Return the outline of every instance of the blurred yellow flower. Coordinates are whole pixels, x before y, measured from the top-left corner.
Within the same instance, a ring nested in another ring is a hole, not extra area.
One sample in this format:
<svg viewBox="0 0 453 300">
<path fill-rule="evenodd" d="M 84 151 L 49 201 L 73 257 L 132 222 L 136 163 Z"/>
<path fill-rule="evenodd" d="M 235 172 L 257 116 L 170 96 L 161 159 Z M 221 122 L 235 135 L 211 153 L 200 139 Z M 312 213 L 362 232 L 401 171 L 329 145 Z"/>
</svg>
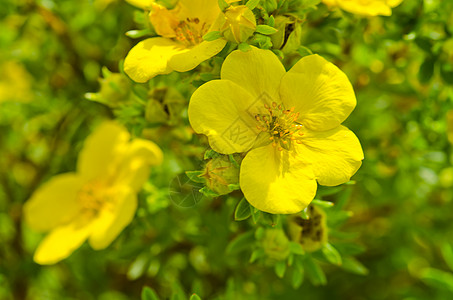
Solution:
<svg viewBox="0 0 453 300">
<path fill-rule="evenodd" d="M 335 66 L 318 55 L 305 56 L 287 72 L 282 64 L 272 52 L 252 47 L 248 52 L 234 51 L 226 59 L 222 67 L 220 80 L 213 80 L 203 85 L 194 92 L 189 104 L 189 120 L 194 130 L 198 133 L 207 135 L 211 146 L 215 151 L 225 154 L 240 152 L 248 152 L 242 162 L 240 172 L 240 186 L 247 200 L 255 207 L 265 212 L 286 214 L 299 212 L 309 204 L 316 194 L 317 182 L 322 185 L 333 186 L 347 182 L 361 165 L 363 154 L 360 143 L 355 135 L 341 124 L 355 108 L 356 101 L 353 89 L 346 75 Z"/>
<path fill-rule="evenodd" d="M 0 102 L 6 101 L 10 101 L 27 102 L 33 99 L 32 88 L 32 76 L 28 72 L 23 65 L 18 62 L 10 60 L 12 61 L 7 61 L 0 64 Z"/>
<path fill-rule="evenodd" d="M 150 8 L 149 20 L 160 37 L 153 37 L 140 42 L 130 50 L 125 60 L 124 67 L 125 72 L 136 82 L 145 82 L 159 74 L 167 74 L 173 71 L 185 72 L 193 69 L 201 63 L 220 52 L 226 44 L 226 40 L 222 38 L 212 41 L 204 41 L 202 37 L 207 33 L 211 31 L 219 30 L 219 26 L 216 21 L 220 13 L 217 1 L 209 0 L 179 0 L 174 9 L 168 9 L 152 1 L 129 0 L 129 2 L 141 8 Z"/>
<path fill-rule="evenodd" d="M 38 264 L 53 264 L 67 257 L 88 239 L 92 248 L 97 250 L 106 248 L 133 219 L 137 205 L 136 195 L 149 176 L 150 166 L 161 163 L 162 153 L 158 146 L 148 140 L 136 139 L 130 141 L 130 135 L 125 129 L 116 123 L 108 121 L 100 125 L 86 140 L 83 148 L 80 153 L 76 171 L 57 175 L 38 189 L 24 206 L 25 220 L 32 229 L 49 233 L 40 244 L 35 252 L 34 259 Z"/>
<path fill-rule="evenodd" d="M 322 0 L 327 6 L 332 7 L 338 7 L 348 12 L 360 15 L 367 16 L 378 16 L 376 15 L 390 16 L 392 13 L 392 8 L 397 6 L 404 0 Z"/>
</svg>

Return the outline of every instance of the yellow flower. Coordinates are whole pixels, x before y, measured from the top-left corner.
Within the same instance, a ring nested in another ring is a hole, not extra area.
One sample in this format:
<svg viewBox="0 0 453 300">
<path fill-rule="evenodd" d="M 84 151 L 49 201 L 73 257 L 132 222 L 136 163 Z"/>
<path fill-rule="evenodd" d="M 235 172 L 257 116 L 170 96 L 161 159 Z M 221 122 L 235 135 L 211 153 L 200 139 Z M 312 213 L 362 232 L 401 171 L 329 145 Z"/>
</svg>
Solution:
<svg viewBox="0 0 453 300">
<path fill-rule="evenodd" d="M 353 89 L 345 74 L 332 64 L 317 55 L 305 56 L 287 72 L 276 56 L 270 51 L 253 48 L 249 52 L 234 51 L 226 59 L 222 67 L 220 80 L 213 80 L 203 85 L 194 92 L 189 104 L 189 120 L 194 130 L 198 133 L 207 135 L 211 147 L 219 153 L 228 154 L 239 152 L 248 152 L 242 162 L 240 172 L 240 186 L 247 200 L 255 207 L 265 212 L 286 214 L 299 212 L 309 204 L 316 194 L 317 182 L 322 185 L 333 186 L 347 182 L 361 165 L 363 154 L 360 143 L 354 134 L 341 124 L 355 108 L 356 101 Z"/>
<path fill-rule="evenodd" d="M 136 194 L 147 179 L 151 165 L 160 163 L 162 159 L 162 152 L 155 144 L 149 141 L 138 139 L 130 141 L 130 135 L 124 128 L 111 121 L 104 123 L 88 137 L 80 154 L 77 166 L 77 172 L 66 173 L 55 176 L 36 191 L 25 205 L 24 210 L 25 220 L 32 229 L 49 233 L 40 244 L 35 252 L 34 259 L 38 264 L 53 264 L 67 257 L 88 239 L 92 248 L 96 250 L 106 248 L 133 219 L 137 206 Z"/>
<path fill-rule="evenodd" d="M 398 6 L 403 0 L 322 0 L 326 5 L 330 7 L 338 7 L 349 12 L 360 15 L 367 16 L 375 16 L 379 15 L 390 16 L 392 12 L 391 8 Z"/>
<path fill-rule="evenodd" d="M 211 0 L 180 0 L 174 8 L 169 10 L 153 1 L 142 1 L 134 0 L 134 4 L 143 8 L 151 6 L 151 11 L 149 17 L 151 23 L 160 37 L 153 37 L 140 42 L 129 51 L 124 63 L 124 70 L 135 82 L 145 82 L 159 74 L 167 74 L 173 71 L 185 72 L 193 69 L 201 63 L 220 52 L 226 44 L 226 40 L 222 38 L 209 42 L 202 39 L 203 35 L 211 31 L 218 30 L 216 21 L 220 13 L 217 1 Z"/>
</svg>

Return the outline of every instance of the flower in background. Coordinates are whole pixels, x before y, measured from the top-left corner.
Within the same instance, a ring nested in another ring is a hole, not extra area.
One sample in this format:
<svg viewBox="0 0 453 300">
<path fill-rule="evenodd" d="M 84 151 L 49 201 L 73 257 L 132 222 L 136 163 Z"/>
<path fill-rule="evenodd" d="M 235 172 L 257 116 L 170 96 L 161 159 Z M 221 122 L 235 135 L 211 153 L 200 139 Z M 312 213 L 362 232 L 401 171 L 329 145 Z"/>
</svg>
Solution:
<svg viewBox="0 0 453 300">
<path fill-rule="evenodd" d="M 159 164 L 162 160 L 162 153 L 158 146 L 148 140 L 136 139 L 131 141 L 129 133 L 122 127 L 116 123 L 108 121 L 99 126 L 86 140 L 83 148 L 80 153 L 76 172 L 65 173 L 55 176 L 36 191 L 25 205 L 24 210 L 25 220 L 32 229 L 49 233 L 40 244 L 35 252 L 34 259 L 38 264 L 53 264 L 67 257 L 88 239 L 92 248 L 97 250 L 106 248 L 133 219 L 137 206 L 137 193 L 148 178 L 151 165 Z"/>
<path fill-rule="evenodd" d="M 207 0 L 180 0 L 173 9 L 168 9 L 152 1 L 128 0 L 132 4 L 145 9 L 150 9 L 149 19 L 155 30 L 160 37 L 153 37 L 140 42 L 129 51 L 124 63 L 124 70 L 135 82 L 145 82 L 159 74 L 167 74 L 173 71 L 185 72 L 193 69 L 201 63 L 220 52 L 226 44 L 226 40 L 222 38 L 211 41 L 204 41 L 202 37 L 208 32 L 219 30 L 216 21 L 220 13 L 217 1 Z"/>
<path fill-rule="evenodd" d="M 338 7 L 342 9 L 351 13 L 366 16 L 378 16 L 376 15 L 390 16 L 392 13 L 392 8 L 397 6 L 404 0 L 322 0 L 327 6 L 332 7 Z"/>
<path fill-rule="evenodd" d="M 282 64 L 271 51 L 253 48 L 249 52 L 234 51 L 226 59 L 221 70 L 221 79 L 208 82 L 195 91 L 189 103 L 189 120 L 194 130 L 198 133 L 207 135 L 211 147 L 216 151 L 223 154 L 230 154 L 240 152 L 248 152 L 242 162 L 240 169 L 240 186 L 246 198 L 254 207 L 266 212 L 287 214 L 300 212 L 313 200 L 317 189 L 317 182 L 322 185 L 333 186 L 347 182 L 361 165 L 363 154 L 359 140 L 352 132 L 341 124 L 349 115 L 357 104 L 353 89 L 346 75 L 334 65 L 317 55 L 305 56 L 287 72 Z"/>
</svg>

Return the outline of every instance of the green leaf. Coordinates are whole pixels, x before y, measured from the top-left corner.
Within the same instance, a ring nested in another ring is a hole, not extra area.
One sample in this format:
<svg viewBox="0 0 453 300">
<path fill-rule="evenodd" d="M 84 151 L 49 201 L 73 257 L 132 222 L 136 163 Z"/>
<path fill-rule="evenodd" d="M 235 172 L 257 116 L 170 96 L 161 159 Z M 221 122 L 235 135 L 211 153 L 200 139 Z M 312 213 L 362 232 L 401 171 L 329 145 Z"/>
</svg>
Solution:
<svg viewBox="0 0 453 300">
<path fill-rule="evenodd" d="M 292 279 L 291 282 L 294 289 L 297 289 L 302 284 L 304 277 L 304 270 L 302 265 L 300 262 L 296 262 L 293 269 Z"/>
<path fill-rule="evenodd" d="M 250 205 L 250 208 L 253 221 L 256 224 L 257 223 L 261 215 L 261 212 L 257 209 L 254 207 Z"/>
<path fill-rule="evenodd" d="M 453 64 L 449 63 L 441 63 L 440 68 L 440 74 L 445 83 L 449 84 L 453 84 Z"/>
<path fill-rule="evenodd" d="M 432 57 L 427 57 L 421 65 L 419 71 L 418 76 L 419 80 L 421 83 L 425 83 L 429 82 L 432 77 L 434 73 L 434 71 L 435 59 Z"/>
<path fill-rule="evenodd" d="M 322 250 L 321 250 L 325 258 L 331 263 L 337 265 L 341 265 L 342 263 L 341 255 L 339 254 L 338 250 L 333 247 L 330 243 L 328 243 L 323 246 Z"/>
<path fill-rule="evenodd" d="M 275 264 L 274 269 L 276 274 L 279 278 L 283 278 L 284 274 L 285 274 L 286 268 L 287 266 L 285 261 L 279 261 Z"/>
<path fill-rule="evenodd" d="M 267 223 L 270 223 L 271 226 L 274 226 L 278 224 L 279 218 L 281 216 L 277 215 L 264 212 L 261 212 L 264 218 Z"/>
<path fill-rule="evenodd" d="M 229 190 L 232 191 L 238 190 L 240 189 L 240 185 L 238 184 L 229 184 L 228 187 Z"/>
<path fill-rule="evenodd" d="M 218 4 L 220 9 L 222 12 L 226 10 L 229 6 L 229 4 L 224 0 L 218 0 Z"/>
<path fill-rule="evenodd" d="M 219 196 L 219 194 L 218 194 L 207 187 L 204 187 L 200 189 L 199 192 L 206 196 L 206 197 L 211 198 L 215 198 Z"/>
<path fill-rule="evenodd" d="M 144 29 L 142 30 L 131 30 L 127 32 L 126 31 L 126 36 L 127 36 L 134 39 L 138 38 L 142 38 L 143 37 L 151 34 L 151 31 L 148 29 Z"/>
<path fill-rule="evenodd" d="M 196 294 L 192 294 L 192 295 L 189 300 L 201 300 L 201 298 Z"/>
<path fill-rule="evenodd" d="M 265 254 L 264 249 L 260 248 L 258 249 L 257 249 L 253 251 L 251 256 L 249 260 L 250 263 L 252 263 L 256 261 L 256 260 L 265 256 Z"/>
<path fill-rule="evenodd" d="M 309 218 L 309 216 L 307 212 L 308 211 L 306 207 L 300 214 L 301 218 L 305 220 L 308 220 Z"/>
<path fill-rule="evenodd" d="M 277 32 L 278 30 L 270 26 L 266 25 L 258 25 L 256 28 L 256 32 L 257 32 L 264 35 L 271 35 Z"/>
<path fill-rule="evenodd" d="M 141 296 L 141 300 L 160 300 L 160 299 L 157 295 L 154 290 L 149 287 L 145 286 L 142 290 Z"/>
<path fill-rule="evenodd" d="M 441 252 L 444 259 L 449 268 L 453 271 L 453 249 L 451 245 L 447 242 L 445 242 L 441 247 Z"/>
<path fill-rule="evenodd" d="M 236 221 L 240 221 L 248 219 L 251 215 L 250 205 L 245 198 L 242 198 L 237 205 L 234 213 L 234 217 Z"/>
<path fill-rule="evenodd" d="M 249 0 L 248 2 L 247 0 L 246 6 L 251 10 L 252 10 L 259 4 L 261 0 Z"/>
<path fill-rule="evenodd" d="M 445 289 L 450 291 L 453 292 L 453 274 L 447 272 L 432 268 L 427 268 L 423 270 L 422 270 L 420 275 L 420 279 L 427 284 L 437 288 Z"/>
<path fill-rule="evenodd" d="M 299 46 L 298 50 L 297 51 L 302 57 L 310 55 L 314 54 L 313 53 L 309 48 L 303 46 Z"/>
<path fill-rule="evenodd" d="M 302 255 L 305 254 L 305 250 L 304 252 L 302 245 L 298 243 L 291 241 L 289 245 L 290 252 L 298 255 Z"/>
<path fill-rule="evenodd" d="M 222 33 L 221 35 L 220 31 L 212 31 L 210 32 L 209 32 L 203 36 L 203 40 L 208 41 L 213 41 L 218 39 L 222 37 Z"/>
<path fill-rule="evenodd" d="M 270 16 L 270 17 L 267 23 L 269 24 L 266 24 L 272 27 L 274 27 L 275 23 L 275 19 L 274 16 Z"/>
<path fill-rule="evenodd" d="M 238 46 L 238 49 L 244 52 L 246 52 L 250 50 L 251 50 L 251 48 L 249 44 L 244 42 L 242 44 L 241 42 Z"/>
<path fill-rule="evenodd" d="M 255 241 L 253 232 L 249 231 L 238 236 L 231 241 L 228 245 L 226 249 L 226 253 L 232 254 L 237 253 L 247 248 L 250 248 L 254 241 Z"/>
<path fill-rule="evenodd" d="M 352 273 L 354 273 L 360 275 L 367 275 L 369 271 L 368 270 L 365 266 L 356 259 L 353 257 L 343 257 L 343 263 L 341 267 L 346 270 Z"/>
<path fill-rule="evenodd" d="M 319 265 L 309 256 L 307 256 L 304 262 L 305 269 L 307 276 L 313 284 L 314 285 L 326 285 L 327 281 L 326 277 L 323 271 Z"/>
<path fill-rule="evenodd" d="M 335 205 L 334 204 L 333 202 L 320 200 L 314 199 L 312 202 L 312 204 L 325 208 L 329 208 Z"/>
<path fill-rule="evenodd" d="M 203 174 L 203 171 L 187 171 L 185 172 L 188 178 L 192 181 L 199 183 L 204 183 L 206 182 L 205 178 L 199 176 Z"/>
</svg>

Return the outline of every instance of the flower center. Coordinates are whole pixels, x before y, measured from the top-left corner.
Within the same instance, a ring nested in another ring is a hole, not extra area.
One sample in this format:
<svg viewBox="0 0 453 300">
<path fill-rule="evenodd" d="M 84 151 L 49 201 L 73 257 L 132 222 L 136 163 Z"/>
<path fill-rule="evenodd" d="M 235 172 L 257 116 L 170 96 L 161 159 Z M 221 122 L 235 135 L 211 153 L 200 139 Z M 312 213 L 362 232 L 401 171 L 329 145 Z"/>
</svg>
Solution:
<svg viewBox="0 0 453 300">
<path fill-rule="evenodd" d="M 289 150 L 293 141 L 299 144 L 302 142 L 297 139 L 304 134 L 300 131 L 304 125 L 298 123 L 297 120 L 300 112 L 294 113 L 295 108 L 285 109 L 282 104 L 278 104 L 272 101 L 272 105 L 264 104 L 264 106 L 268 113 L 260 114 L 256 114 L 255 119 L 260 123 L 256 127 L 263 132 L 266 132 L 270 135 L 269 139 L 274 147 L 281 151 L 284 149 Z"/>
<path fill-rule="evenodd" d="M 202 38 L 204 34 L 206 34 L 209 28 L 205 22 L 201 22 L 197 17 L 192 19 L 188 18 L 185 20 L 181 21 L 175 29 L 176 37 L 177 40 L 189 46 L 192 46 L 200 43 L 204 40 Z"/>
<path fill-rule="evenodd" d="M 111 196 L 109 190 L 105 185 L 105 184 L 99 181 L 91 181 L 85 185 L 79 193 L 78 200 L 81 205 L 82 209 L 82 214 L 85 214 L 90 217 L 96 217 L 102 209 L 109 208 L 112 203 Z"/>
</svg>

